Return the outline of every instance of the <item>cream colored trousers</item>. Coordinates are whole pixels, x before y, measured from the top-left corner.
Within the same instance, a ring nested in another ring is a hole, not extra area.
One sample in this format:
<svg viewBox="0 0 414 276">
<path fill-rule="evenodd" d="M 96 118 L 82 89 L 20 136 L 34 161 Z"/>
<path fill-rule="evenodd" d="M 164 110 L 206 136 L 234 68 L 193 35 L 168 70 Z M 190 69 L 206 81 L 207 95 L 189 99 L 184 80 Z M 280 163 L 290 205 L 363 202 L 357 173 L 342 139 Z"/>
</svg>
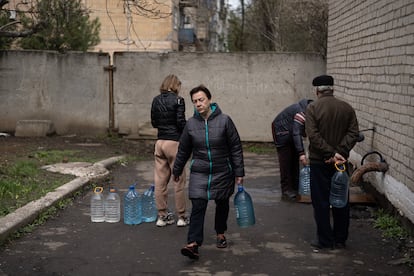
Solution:
<svg viewBox="0 0 414 276">
<path fill-rule="evenodd" d="M 186 175 L 184 170 L 178 182 L 171 179 L 172 171 L 178 148 L 179 142 L 170 140 L 157 140 L 155 144 L 155 149 L 154 153 L 155 159 L 154 176 L 155 192 L 156 208 L 157 206 L 159 216 L 166 216 L 168 207 L 168 184 L 171 180 L 174 184 L 175 205 L 175 209 L 177 217 L 181 217 L 185 216 L 186 209 L 185 192 L 184 193 Z"/>
</svg>

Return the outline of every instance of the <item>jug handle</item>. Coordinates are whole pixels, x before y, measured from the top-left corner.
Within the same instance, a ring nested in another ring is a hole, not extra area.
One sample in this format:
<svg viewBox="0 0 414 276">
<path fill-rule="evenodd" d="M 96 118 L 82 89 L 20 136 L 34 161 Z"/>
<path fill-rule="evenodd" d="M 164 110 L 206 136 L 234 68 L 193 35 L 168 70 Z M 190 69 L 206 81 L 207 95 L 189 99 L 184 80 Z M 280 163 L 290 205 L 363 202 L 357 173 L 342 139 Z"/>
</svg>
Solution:
<svg viewBox="0 0 414 276">
<path fill-rule="evenodd" d="M 334 164 L 336 169 L 336 170 L 340 172 L 344 172 L 346 169 L 346 168 L 345 164 L 340 164 L 336 163 Z M 342 168 L 338 167 L 341 166 L 342 166 Z"/>
</svg>

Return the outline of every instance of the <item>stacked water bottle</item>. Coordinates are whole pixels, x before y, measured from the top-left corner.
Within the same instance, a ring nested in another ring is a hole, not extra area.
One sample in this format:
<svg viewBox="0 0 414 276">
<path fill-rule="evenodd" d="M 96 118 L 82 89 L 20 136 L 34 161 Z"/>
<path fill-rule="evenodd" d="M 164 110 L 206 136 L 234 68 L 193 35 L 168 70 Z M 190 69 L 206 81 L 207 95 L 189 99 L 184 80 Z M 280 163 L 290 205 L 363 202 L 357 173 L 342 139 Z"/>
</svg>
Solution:
<svg viewBox="0 0 414 276">
<path fill-rule="evenodd" d="M 157 216 L 157 210 L 155 204 L 154 187 L 153 183 L 141 196 L 135 189 L 136 184 L 130 186 L 124 197 L 123 207 L 124 211 L 124 223 L 128 225 L 136 225 L 145 222 L 152 222 L 156 220 Z M 96 187 L 91 198 L 91 222 L 104 222 L 115 223 L 120 221 L 121 213 L 121 203 L 120 198 L 115 188 L 110 188 L 108 194 L 104 196 L 102 187 Z"/>
<path fill-rule="evenodd" d="M 120 221 L 120 199 L 117 193 L 115 188 L 110 188 L 109 192 L 105 197 L 103 194 L 103 187 L 97 187 L 94 189 L 94 193 L 91 198 L 91 222 L 105 222 L 114 223 Z"/>
<path fill-rule="evenodd" d="M 299 181 L 299 195 L 310 196 L 311 193 L 310 188 L 310 165 L 306 165 L 300 170 Z"/>
</svg>

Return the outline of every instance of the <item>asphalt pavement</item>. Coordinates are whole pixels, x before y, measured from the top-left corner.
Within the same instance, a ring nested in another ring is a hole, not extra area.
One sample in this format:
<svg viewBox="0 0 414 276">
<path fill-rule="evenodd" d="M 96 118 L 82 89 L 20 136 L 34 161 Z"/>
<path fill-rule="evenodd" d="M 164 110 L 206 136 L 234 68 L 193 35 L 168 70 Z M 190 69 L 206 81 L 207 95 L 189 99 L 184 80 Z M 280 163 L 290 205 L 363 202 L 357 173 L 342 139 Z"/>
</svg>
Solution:
<svg viewBox="0 0 414 276">
<path fill-rule="evenodd" d="M 91 191 L 75 198 L 72 204 L 32 232 L 0 248 L 0 275 L 199 275 L 214 275 L 218 276 L 245 275 L 412 275 L 413 271 L 407 265 L 402 265 L 398 250 L 393 242 L 383 239 L 380 232 L 373 228 L 373 220 L 371 216 L 373 206 L 356 205 L 352 207 L 350 234 L 346 249 L 324 250 L 314 250 L 309 243 L 316 237 L 312 206 L 308 203 L 289 202 L 281 200 L 278 166 L 276 156 L 245 153 L 246 176 L 244 183 L 245 189 L 252 197 L 254 203 L 256 223 L 253 227 L 241 228 L 237 226 L 232 197 L 226 237 L 230 246 L 224 249 L 216 249 L 214 227 L 214 202 L 209 203 L 205 224 L 205 241 L 200 250 L 200 259 L 195 261 L 181 255 L 180 250 L 186 243 L 187 227 L 179 227 L 172 225 L 165 227 L 156 227 L 154 223 L 144 223 L 135 226 L 125 225 L 122 220 L 117 223 L 91 223 L 90 218 L 90 201 Z M 110 168 L 111 184 L 117 188 L 122 199 L 130 184 L 137 182 L 137 191 L 142 193 L 153 182 L 153 161 L 138 161 L 125 166 L 119 165 Z M 173 188 L 170 184 L 169 207 L 174 211 Z M 105 182 L 103 185 L 107 193 L 109 184 Z M 188 213 L 192 205 L 188 201 Z"/>
</svg>

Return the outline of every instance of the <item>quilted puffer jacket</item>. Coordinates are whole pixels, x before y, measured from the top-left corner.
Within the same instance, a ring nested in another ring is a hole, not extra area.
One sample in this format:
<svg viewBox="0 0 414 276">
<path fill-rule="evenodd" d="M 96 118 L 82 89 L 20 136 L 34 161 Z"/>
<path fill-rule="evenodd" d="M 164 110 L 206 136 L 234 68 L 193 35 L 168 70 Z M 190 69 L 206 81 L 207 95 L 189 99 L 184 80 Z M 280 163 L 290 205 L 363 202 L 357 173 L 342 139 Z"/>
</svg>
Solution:
<svg viewBox="0 0 414 276">
<path fill-rule="evenodd" d="M 308 104 L 311 100 L 306 99 L 302 99 L 297 103 L 293 104 L 287 107 L 278 114 L 271 124 L 274 143 L 275 143 L 276 147 L 283 147 L 288 146 L 293 144 L 296 150 L 299 155 L 304 154 L 305 150 L 304 149 L 302 137 L 305 135 L 305 111 Z"/>
<path fill-rule="evenodd" d="M 196 198 L 207 199 L 223 199 L 228 198 L 234 193 L 236 176 L 240 177 L 244 177 L 244 165 L 242 145 L 236 128 L 233 122 L 229 116 L 222 113 L 217 104 L 211 104 L 212 113 L 207 120 L 204 120 L 196 110 L 193 117 L 188 120 L 181 137 L 178 151 L 174 165 L 173 172 L 175 176 L 181 175 L 187 161 L 192 156 L 190 167 L 189 194 L 190 199 Z"/>
<path fill-rule="evenodd" d="M 173 92 L 164 92 L 154 98 L 151 107 L 151 122 L 153 127 L 158 129 L 158 139 L 167 140 L 171 140 L 178 141 L 186 123 L 185 114 L 185 104 L 184 99 Z"/>
</svg>

